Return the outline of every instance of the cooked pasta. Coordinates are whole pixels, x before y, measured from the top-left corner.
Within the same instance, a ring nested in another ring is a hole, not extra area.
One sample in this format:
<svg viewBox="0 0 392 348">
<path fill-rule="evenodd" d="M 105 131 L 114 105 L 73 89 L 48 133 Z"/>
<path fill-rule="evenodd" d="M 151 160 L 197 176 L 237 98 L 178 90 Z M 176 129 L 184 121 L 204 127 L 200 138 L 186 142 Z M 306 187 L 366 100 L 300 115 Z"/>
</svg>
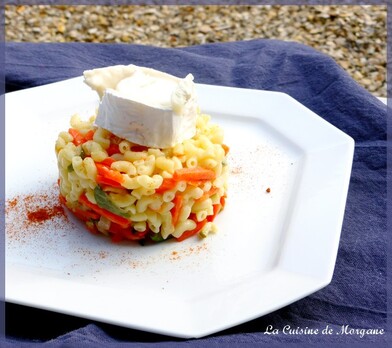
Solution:
<svg viewBox="0 0 392 348">
<path fill-rule="evenodd" d="M 94 125 L 94 116 L 83 122 L 77 114 L 72 116 L 69 131 L 60 132 L 55 147 L 59 172 L 60 199 L 78 218 L 85 222 L 87 228 L 94 233 L 100 233 L 111 237 L 113 241 L 130 240 L 149 240 L 156 242 L 174 238 L 180 241 L 197 234 L 203 237 L 217 230 L 213 222 L 216 216 L 225 207 L 228 169 L 226 164 L 227 146 L 223 144 L 223 132 L 219 127 L 211 123 L 209 115 L 199 114 L 197 119 L 196 136 L 170 148 L 161 149 L 144 147 L 119 138 L 108 131 Z"/>
</svg>

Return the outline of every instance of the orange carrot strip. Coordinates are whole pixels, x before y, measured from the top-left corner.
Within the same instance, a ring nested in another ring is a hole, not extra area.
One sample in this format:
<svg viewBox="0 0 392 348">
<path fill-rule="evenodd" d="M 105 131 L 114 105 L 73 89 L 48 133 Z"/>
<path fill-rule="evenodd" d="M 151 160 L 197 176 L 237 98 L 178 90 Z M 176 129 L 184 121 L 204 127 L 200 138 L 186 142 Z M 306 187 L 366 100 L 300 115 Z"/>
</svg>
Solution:
<svg viewBox="0 0 392 348">
<path fill-rule="evenodd" d="M 176 195 L 174 199 L 173 198 L 174 207 L 171 209 L 172 221 L 173 226 L 176 226 L 178 221 L 179 217 L 183 204 L 183 196 L 179 195 Z"/>
<path fill-rule="evenodd" d="M 79 197 L 79 202 L 85 206 L 91 209 L 100 215 L 105 217 L 112 222 L 113 222 L 119 225 L 124 228 L 130 227 L 131 223 L 128 219 L 110 212 L 89 201 L 85 194 L 84 194 Z"/>
<path fill-rule="evenodd" d="M 225 152 L 225 155 L 227 155 L 230 149 L 227 145 L 223 144 L 221 145 Z"/>
<path fill-rule="evenodd" d="M 202 220 L 204 221 L 197 222 L 197 224 L 195 228 L 192 230 L 186 231 L 179 237 L 175 239 L 179 242 L 180 242 L 200 232 L 200 230 L 204 227 L 207 222 L 207 220 Z"/>
<path fill-rule="evenodd" d="M 88 131 L 84 136 L 84 139 L 85 141 L 92 140 L 95 132 L 94 130 L 92 130 Z"/>
<path fill-rule="evenodd" d="M 94 130 L 91 130 L 87 132 L 87 133 L 83 135 L 81 132 L 76 129 L 72 128 L 71 128 L 67 131 L 70 133 L 73 138 L 73 143 L 77 146 L 84 143 L 89 140 L 92 140 L 94 135 Z"/>
<path fill-rule="evenodd" d="M 178 182 L 176 181 L 172 178 L 164 178 L 160 187 L 156 189 L 156 193 L 162 193 L 168 190 L 174 189 Z"/>
<path fill-rule="evenodd" d="M 118 188 L 123 188 L 122 185 L 115 181 L 98 174 L 97 174 L 96 178 L 96 182 L 101 185 L 105 185 Z"/>
<path fill-rule="evenodd" d="M 212 170 L 200 167 L 195 167 L 197 168 L 182 168 L 175 171 L 173 175 L 173 179 L 177 181 L 182 181 L 180 180 L 189 181 L 198 181 L 213 180 L 217 177 L 216 176 L 215 172 Z"/>
<path fill-rule="evenodd" d="M 108 167 L 100 163 L 95 163 L 97 168 L 98 174 L 106 178 L 116 182 L 120 184 L 124 182 L 124 179 L 121 173 L 117 171 L 109 169 Z"/>
<path fill-rule="evenodd" d="M 85 142 L 84 137 L 79 131 L 73 128 L 70 128 L 68 131 L 71 135 L 73 138 L 73 143 L 77 146 Z"/>
<path fill-rule="evenodd" d="M 221 210 L 223 210 L 225 206 L 226 200 L 226 196 L 222 196 L 220 199 Z"/>
<path fill-rule="evenodd" d="M 106 158 L 102 161 L 98 163 L 100 163 L 106 166 L 110 167 L 113 162 L 115 162 L 115 160 L 113 158 L 109 157 Z"/>
</svg>

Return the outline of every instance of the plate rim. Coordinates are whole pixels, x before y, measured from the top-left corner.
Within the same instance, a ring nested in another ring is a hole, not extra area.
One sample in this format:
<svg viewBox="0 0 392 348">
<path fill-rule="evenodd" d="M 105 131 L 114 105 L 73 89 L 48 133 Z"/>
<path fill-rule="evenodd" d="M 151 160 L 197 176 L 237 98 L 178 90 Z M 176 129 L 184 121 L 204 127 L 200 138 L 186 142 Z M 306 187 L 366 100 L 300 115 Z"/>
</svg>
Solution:
<svg viewBox="0 0 392 348">
<path fill-rule="evenodd" d="M 294 296 L 280 306 L 274 306 L 273 311 L 294 302 L 315 292 L 328 285 L 331 281 L 335 265 L 347 197 L 354 151 L 354 140 L 349 136 L 304 106 L 287 94 L 282 92 L 241 88 L 201 84 L 197 84 L 198 88 L 203 89 L 208 93 L 212 90 L 241 94 L 256 96 L 262 93 L 284 98 L 303 110 L 308 119 L 314 118 L 316 123 L 323 127 L 328 127 L 328 132 L 332 132 L 339 139 L 334 146 L 317 148 L 310 155 L 316 156 L 323 151 L 331 151 L 331 147 L 340 152 L 346 152 L 341 164 L 342 173 L 339 183 L 339 188 L 343 188 L 343 192 L 338 195 L 340 216 L 335 221 L 333 239 L 330 247 L 331 253 L 326 273 L 319 277 L 315 277 L 303 274 L 287 267 L 286 263 L 277 263 L 272 272 L 276 270 L 290 273 L 293 282 L 298 282 L 298 288 L 305 278 L 309 278 L 309 288 L 302 289 L 302 295 Z M 140 325 L 134 321 L 129 325 L 114 319 L 107 321 L 103 313 L 91 316 L 62 308 L 58 308 L 54 305 L 47 307 L 34 298 L 36 292 L 31 292 L 29 301 L 22 293 L 15 296 L 18 292 L 15 278 L 12 283 L 6 281 L 6 301 L 35 307 L 71 315 L 76 315 L 94 320 L 110 323 L 127 327 L 176 337 L 189 338 L 200 338 L 220 331 L 266 314 L 272 310 L 259 315 L 255 314 L 240 319 L 236 322 L 222 324 L 217 326 L 213 329 L 205 327 L 192 327 L 193 319 L 192 308 L 186 308 L 186 312 L 190 315 L 188 326 L 183 327 L 180 331 L 170 326 L 162 329 Z M 6 121 L 7 119 L 7 99 L 30 93 L 32 90 L 37 91 L 55 86 L 60 88 L 62 84 L 74 83 L 79 84 L 82 80 L 82 76 L 12 92 L 6 94 Z M 6 269 L 7 274 L 13 269 Z M 67 283 L 71 286 L 76 284 Z M 254 290 L 248 289 L 249 293 Z M 82 283 L 82 287 L 87 285 Z"/>
</svg>

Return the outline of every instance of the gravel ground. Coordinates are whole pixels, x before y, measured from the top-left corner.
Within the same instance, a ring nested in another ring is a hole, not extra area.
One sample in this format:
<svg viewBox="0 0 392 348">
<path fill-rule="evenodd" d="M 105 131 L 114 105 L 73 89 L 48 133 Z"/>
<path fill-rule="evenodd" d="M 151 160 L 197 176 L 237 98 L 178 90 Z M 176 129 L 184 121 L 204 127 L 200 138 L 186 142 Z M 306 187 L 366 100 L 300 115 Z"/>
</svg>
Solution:
<svg viewBox="0 0 392 348">
<path fill-rule="evenodd" d="M 373 94 L 380 97 L 386 97 L 386 23 L 387 11 L 386 6 L 353 6 L 349 5 L 329 6 L 324 5 L 312 6 L 270 6 L 266 5 L 242 6 L 181 6 L 177 5 L 163 6 L 57 6 L 29 5 L 13 6 L 5 6 L 5 27 L 6 41 L 53 42 L 117 42 L 153 45 L 163 47 L 179 47 L 214 42 L 221 42 L 268 38 L 301 42 L 333 57 L 352 77 Z"/>
</svg>

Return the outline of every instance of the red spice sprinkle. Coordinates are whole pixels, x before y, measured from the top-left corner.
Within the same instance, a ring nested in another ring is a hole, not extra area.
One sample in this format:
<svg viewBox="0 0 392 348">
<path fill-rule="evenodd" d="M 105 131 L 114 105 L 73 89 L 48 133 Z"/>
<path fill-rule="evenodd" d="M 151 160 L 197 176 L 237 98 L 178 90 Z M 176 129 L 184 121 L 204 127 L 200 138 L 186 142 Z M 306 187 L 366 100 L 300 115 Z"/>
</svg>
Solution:
<svg viewBox="0 0 392 348">
<path fill-rule="evenodd" d="M 50 221 L 54 229 L 60 229 L 67 225 L 68 219 L 63 207 L 59 201 L 58 196 L 58 186 L 55 184 L 33 194 L 23 194 L 17 195 L 7 200 L 5 209 L 6 215 L 6 232 L 9 239 L 22 242 L 31 235 L 44 231 L 42 225 Z"/>
<path fill-rule="evenodd" d="M 195 247 L 189 247 L 188 249 L 184 249 L 179 251 L 172 251 L 170 256 L 169 259 L 173 261 L 176 260 L 178 260 L 185 256 L 185 257 L 190 256 L 193 254 L 200 254 L 201 252 L 208 251 L 207 245 L 208 244 L 204 242 L 203 244 L 194 246 Z"/>
<path fill-rule="evenodd" d="M 47 208 L 40 208 L 34 211 L 29 211 L 27 212 L 27 216 L 29 221 L 35 223 L 42 223 L 52 218 L 53 217 L 63 215 L 64 213 L 63 207 L 60 205 L 58 205 L 53 207 Z"/>
<path fill-rule="evenodd" d="M 18 202 L 16 198 L 13 199 L 8 201 L 7 202 L 10 208 L 14 208 L 17 204 Z"/>
<path fill-rule="evenodd" d="M 242 168 L 239 166 L 235 166 L 237 167 L 233 167 L 231 170 L 231 174 L 237 175 L 235 174 L 241 174 L 242 172 Z"/>
</svg>

